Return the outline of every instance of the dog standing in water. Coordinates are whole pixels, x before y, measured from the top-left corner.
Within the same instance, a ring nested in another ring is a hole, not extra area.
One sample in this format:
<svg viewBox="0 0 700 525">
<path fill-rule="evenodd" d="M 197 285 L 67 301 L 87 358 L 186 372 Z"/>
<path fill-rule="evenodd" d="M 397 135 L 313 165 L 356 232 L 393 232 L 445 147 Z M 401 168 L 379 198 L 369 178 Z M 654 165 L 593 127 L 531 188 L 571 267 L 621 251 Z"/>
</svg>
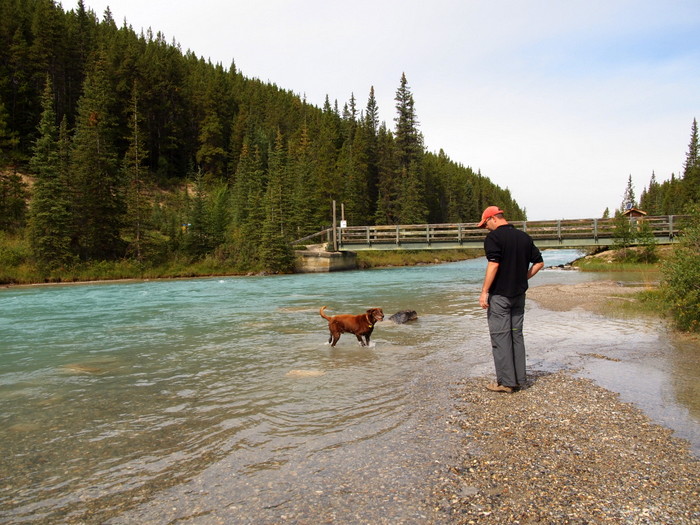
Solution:
<svg viewBox="0 0 700 525">
<path fill-rule="evenodd" d="M 327 320 L 330 333 L 329 342 L 334 348 L 342 333 L 353 333 L 362 346 L 368 346 L 375 323 L 384 320 L 384 315 L 381 308 L 370 308 L 363 314 L 358 315 L 342 314 L 328 317 L 324 312 L 327 306 L 323 306 L 320 310 L 320 316 Z"/>
</svg>

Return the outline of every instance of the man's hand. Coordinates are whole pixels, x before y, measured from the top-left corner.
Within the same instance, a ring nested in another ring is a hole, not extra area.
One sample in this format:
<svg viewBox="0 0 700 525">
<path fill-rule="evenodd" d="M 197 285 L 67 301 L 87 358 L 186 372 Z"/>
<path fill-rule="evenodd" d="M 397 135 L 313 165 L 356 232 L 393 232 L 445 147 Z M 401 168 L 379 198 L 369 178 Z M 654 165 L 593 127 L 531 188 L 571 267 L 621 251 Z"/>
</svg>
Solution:
<svg viewBox="0 0 700 525">
<path fill-rule="evenodd" d="M 488 292 L 482 292 L 479 299 L 479 303 L 482 308 L 486 309 L 489 307 L 488 298 L 489 295 Z"/>
<path fill-rule="evenodd" d="M 488 300 L 489 291 L 498 271 L 499 263 L 491 261 L 490 260 L 487 264 L 485 275 L 484 282 L 482 286 L 482 291 L 479 300 L 479 302 L 482 308 L 487 309 L 489 305 Z"/>
</svg>

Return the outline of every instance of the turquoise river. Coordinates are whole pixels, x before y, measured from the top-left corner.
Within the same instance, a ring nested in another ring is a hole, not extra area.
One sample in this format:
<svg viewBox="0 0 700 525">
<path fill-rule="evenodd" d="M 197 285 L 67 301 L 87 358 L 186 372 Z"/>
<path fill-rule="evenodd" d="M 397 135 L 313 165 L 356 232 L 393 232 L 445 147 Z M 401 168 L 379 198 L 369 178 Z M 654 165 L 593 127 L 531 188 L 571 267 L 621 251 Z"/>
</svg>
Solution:
<svg viewBox="0 0 700 525">
<path fill-rule="evenodd" d="M 332 273 L 4 288 L 0 297 L 0 523 L 282 523 L 288 515 L 305 516 L 299 523 L 314 523 L 319 509 L 343 522 L 367 522 L 379 514 L 391 522 L 421 523 L 430 480 L 446 467 L 461 445 L 448 425 L 460 379 L 493 373 L 484 311 L 477 304 L 485 263 L 483 258 L 450 264 Z M 682 397 L 691 373 L 683 366 L 682 349 L 667 336 L 658 321 L 613 319 L 586 312 L 550 312 L 530 301 L 526 316 L 526 340 L 530 370 L 574 369 L 640 406 L 650 417 L 690 441 L 696 455 L 700 449 L 700 413 Z M 362 349 L 352 335 L 344 334 L 334 349 L 327 344 L 327 324 L 317 312 L 325 304 L 330 313 L 360 313 L 372 306 L 382 307 L 388 319 L 376 326 L 370 347 Z M 573 283 L 610 277 L 548 268 L 533 279 L 531 285 Z M 392 324 L 387 316 L 405 308 L 417 311 L 419 319 L 409 324 Z M 570 261 L 579 254 L 571 250 L 545 251 L 548 266 Z M 623 357 L 620 361 L 589 358 L 594 353 Z"/>
</svg>

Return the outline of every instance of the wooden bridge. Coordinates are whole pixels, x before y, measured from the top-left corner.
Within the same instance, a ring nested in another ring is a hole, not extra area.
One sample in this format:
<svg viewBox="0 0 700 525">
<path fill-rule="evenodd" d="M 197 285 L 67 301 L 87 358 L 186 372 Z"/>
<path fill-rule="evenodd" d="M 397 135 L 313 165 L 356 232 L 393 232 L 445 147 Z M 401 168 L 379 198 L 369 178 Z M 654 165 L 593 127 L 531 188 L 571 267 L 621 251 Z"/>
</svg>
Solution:
<svg viewBox="0 0 700 525">
<path fill-rule="evenodd" d="M 449 224 L 332 227 L 295 241 L 295 245 L 310 244 L 314 242 L 325 242 L 328 251 L 397 250 L 412 250 L 465 248 L 482 249 L 487 230 L 478 228 L 476 223 L 455 223 Z M 572 220 L 527 221 L 508 221 L 516 227 L 527 232 L 533 239 L 539 248 L 567 248 L 612 246 L 615 242 L 616 219 L 576 219 Z M 668 244 L 676 242 L 679 233 L 689 217 L 681 215 L 637 217 L 628 219 L 633 227 L 638 227 L 643 221 L 648 226 L 657 244 Z"/>
</svg>

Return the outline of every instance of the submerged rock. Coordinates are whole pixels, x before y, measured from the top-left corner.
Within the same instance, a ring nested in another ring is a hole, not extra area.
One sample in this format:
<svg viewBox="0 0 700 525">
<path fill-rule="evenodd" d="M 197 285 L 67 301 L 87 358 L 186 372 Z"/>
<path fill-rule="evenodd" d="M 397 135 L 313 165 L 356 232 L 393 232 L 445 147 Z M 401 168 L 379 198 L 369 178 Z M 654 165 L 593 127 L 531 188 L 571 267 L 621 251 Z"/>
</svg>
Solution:
<svg viewBox="0 0 700 525">
<path fill-rule="evenodd" d="M 296 370 L 291 370 L 285 374 L 288 377 L 317 377 L 325 375 L 325 371 L 319 370 L 312 370 L 294 369 Z"/>
</svg>

